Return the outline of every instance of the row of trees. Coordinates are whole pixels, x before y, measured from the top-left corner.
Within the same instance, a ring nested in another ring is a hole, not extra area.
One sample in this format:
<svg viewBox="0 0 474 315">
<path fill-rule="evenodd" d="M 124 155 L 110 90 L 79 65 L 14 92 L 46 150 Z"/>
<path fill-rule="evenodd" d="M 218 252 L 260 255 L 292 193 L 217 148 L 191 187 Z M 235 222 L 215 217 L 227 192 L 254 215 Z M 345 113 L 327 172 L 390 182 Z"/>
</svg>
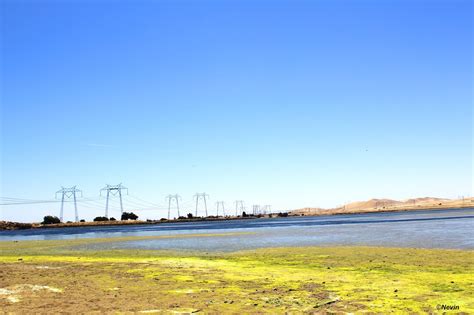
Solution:
<svg viewBox="0 0 474 315">
<path fill-rule="evenodd" d="M 58 217 L 49 215 L 44 217 L 42 224 L 57 224 L 61 223 L 60 219 Z M 132 212 L 123 212 L 121 216 L 121 220 L 123 221 L 130 220 L 137 220 L 138 216 Z M 116 221 L 115 217 L 108 218 L 104 216 L 100 216 L 93 219 L 94 222 L 107 221 Z M 80 222 L 85 222 L 85 220 L 80 220 Z"/>
<path fill-rule="evenodd" d="M 54 216 L 45 216 L 43 221 L 42 224 L 56 224 L 61 223 L 60 219 L 58 217 Z M 123 221 L 130 220 L 137 220 L 138 216 L 132 212 L 124 212 L 121 216 L 121 220 Z M 115 217 L 108 218 L 104 216 L 100 216 L 93 219 L 94 222 L 107 221 L 116 221 Z M 188 213 L 186 217 L 181 215 L 178 219 L 182 220 L 183 219 L 192 219 L 194 218 L 192 214 L 193 213 Z M 279 212 L 281 213 L 275 214 L 279 217 L 287 217 L 289 213 L 283 213 Z M 242 212 L 242 217 L 248 217 L 255 216 L 252 214 L 247 214 L 246 212 Z M 80 220 L 80 222 L 85 222 L 85 220 Z M 272 214 L 270 214 L 270 217 L 272 217 Z M 165 220 L 167 219 L 163 219 L 161 220 Z M 260 215 L 257 216 L 260 217 Z"/>
</svg>

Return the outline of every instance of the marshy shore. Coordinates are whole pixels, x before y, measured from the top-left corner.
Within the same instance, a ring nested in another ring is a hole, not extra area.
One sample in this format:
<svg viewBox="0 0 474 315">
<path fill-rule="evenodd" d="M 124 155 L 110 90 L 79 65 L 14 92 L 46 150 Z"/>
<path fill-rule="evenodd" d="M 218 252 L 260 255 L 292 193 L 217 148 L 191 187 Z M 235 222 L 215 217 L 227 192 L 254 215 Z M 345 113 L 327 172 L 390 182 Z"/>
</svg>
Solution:
<svg viewBox="0 0 474 315">
<path fill-rule="evenodd" d="M 178 252 L 150 250 L 86 250 L 87 245 L 105 242 L 122 242 L 142 239 L 184 237 L 203 241 L 212 234 L 195 234 L 191 235 L 132 237 L 43 241 L 0 241 L 0 306 L 5 313 L 48 312 L 69 312 L 73 313 L 95 312 L 190 313 L 246 313 L 323 312 L 340 313 L 370 311 L 376 313 L 434 313 L 440 305 L 455 305 L 464 313 L 474 313 L 473 281 L 474 267 L 474 252 L 470 250 L 453 250 L 365 247 L 324 247 L 268 248 L 228 253 Z"/>
</svg>

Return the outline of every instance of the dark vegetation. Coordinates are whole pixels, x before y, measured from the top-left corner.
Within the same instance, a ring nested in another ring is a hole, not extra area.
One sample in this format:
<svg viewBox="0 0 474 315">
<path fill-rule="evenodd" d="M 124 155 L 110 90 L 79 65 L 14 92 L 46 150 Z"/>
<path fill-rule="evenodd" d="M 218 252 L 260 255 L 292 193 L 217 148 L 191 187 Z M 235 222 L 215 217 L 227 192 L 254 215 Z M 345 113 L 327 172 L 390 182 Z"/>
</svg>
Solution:
<svg viewBox="0 0 474 315">
<path fill-rule="evenodd" d="M 43 220 L 42 224 L 56 224 L 60 223 L 60 219 L 58 217 L 49 215 L 47 216 L 45 216 Z"/>
<path fill-rule="evenodd" d="M 123 212 L 121 218 L 121 220 L 137 220 L 138 218 L 138 216 L 132 212 Z"/>
<path fill-rule="evenodd" d="M 100 216 L 93 219 L 94 222 L 104 221 L 108 221 L 110 220 L 106 217 L 104 216 Z"/>
</svg>

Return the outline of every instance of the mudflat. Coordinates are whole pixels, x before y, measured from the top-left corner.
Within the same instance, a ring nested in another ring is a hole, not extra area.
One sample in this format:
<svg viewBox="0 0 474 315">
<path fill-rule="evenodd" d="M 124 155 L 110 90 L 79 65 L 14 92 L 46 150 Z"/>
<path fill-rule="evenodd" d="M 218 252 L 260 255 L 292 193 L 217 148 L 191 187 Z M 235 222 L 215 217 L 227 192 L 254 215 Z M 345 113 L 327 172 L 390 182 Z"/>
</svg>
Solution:
<svg viewBox="0 0 474 315">
<path fill-rule="evenodd" d="M 266 248 L 228 253 L 143 250 L 88 250 L 86 245 L 115 241 L 132 241 L 145 237 L 122 237 L 117 238 L 64 240 L 58 241 L 0 241 L 0 307 L 5 312 L 33 313 L 38 312 L 131 312 L 154 313 L 272 313 L 295 312 L 318 313 L 334 312 L 339 313 L 369 311 L 377 313 L 400 312 L 442 312 L 442 306 L 455 306 L 458 313 L 474 313 L 474 250 L 454 250 L 366 247 L 312 247 Z M 175 236 L 157 236 L 153 238 L 186 237 L 198 238 L 203 241 L 212 235 L 194 234 Z"/>
</svg>

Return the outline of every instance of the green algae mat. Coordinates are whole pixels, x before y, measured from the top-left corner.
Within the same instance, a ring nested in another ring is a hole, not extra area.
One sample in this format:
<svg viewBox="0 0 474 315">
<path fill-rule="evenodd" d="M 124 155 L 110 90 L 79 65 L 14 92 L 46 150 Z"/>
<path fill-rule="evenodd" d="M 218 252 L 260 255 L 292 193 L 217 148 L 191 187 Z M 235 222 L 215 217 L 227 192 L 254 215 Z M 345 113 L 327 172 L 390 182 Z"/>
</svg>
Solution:
<svg viewBox="0 0 474 315">
<path fill-rule="evenodd" d="M 103 242 L 159 238 L 164 237 L 128 237 L 103 239 L 85 239 L 65 241 L 0 241 L 0 307 L 3 312 L 24 313 L 87 313 L 91 312 L 128 313 L 233 313 L 238 314 L 279 313 L 474 313 L 474 252 L 465 250 L 438 250 L 371 247 L 326 247 L 270 248 L 230 253 L 201 253 L 146 250 L 87 250 L 80 247 Z M 196 234 L 176 237 L 206 237 L 210 236 Z"/>
</svg>

